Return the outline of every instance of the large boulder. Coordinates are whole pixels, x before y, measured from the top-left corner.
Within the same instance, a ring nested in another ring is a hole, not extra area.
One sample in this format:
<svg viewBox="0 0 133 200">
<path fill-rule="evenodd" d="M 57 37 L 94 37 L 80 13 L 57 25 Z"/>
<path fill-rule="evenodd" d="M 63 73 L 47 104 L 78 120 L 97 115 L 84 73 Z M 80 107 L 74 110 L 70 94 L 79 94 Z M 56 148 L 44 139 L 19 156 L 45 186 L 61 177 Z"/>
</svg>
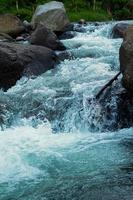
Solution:
<svg viewBox="0 0 133 200">
<path fill-rule="evenodd" d="M 42 25 L 38 25 L 38 26 L 35 31 L 31 34 L 30 43 L 36 45 L 44 46 L 49 48 L 53 50 L 65 50 L 66 48 L 64 46 L 58 39 L 54 32 Z"/>
<path fill-rule="evenodd" d="M 2 42 L 0 44 L 0 88 L 2 88 L 6 90 L 12 86 L 15 85 L 16 81 L 22 77 L 23 75 L 30 76 L 35 75 L 39 75 L 45 72 L 50 69 L 54 68 L 54 67 L 56 60 L 56 56 L 53 51 L 45 47 L 30 45 L 24 45 Z"/>
<path fill-rule="evenodd" d="M 120 23 L 116 24 L 113 28 L 112 33 L 112 37 L 115 38 L 124 38 L 125 33 L 128 28 L 130 25 L 126 23 Z"/>
<path fill-rule="evenodd" d="M 124 40 L 120 48 L 120 68 L 123 74 L 123 78 L 122 81 L 123 85 L 128 91 L 133 92 L 133 26 L 129 26 L 125 34 Z"/>
<path fill-rule="evenodd" d="M 52 1 L 43 5 L 41 5 L 37 7 L 35 12 L 32 18 L 31 24 L 32 22 L 33 27 L 36 27 L 36 25 L 41 23 L 42 24 L 46 26 L 47 28 L 52 30 L 53 31 L 63 31 L 65 27 L 69 25 L 69 22 L 64 5 L 62 2 L 54 1 Z"/>
<path fill-rule="evenodd" d="M 9 35 L 14 37 L 17 36 L 17 35 L 25 30 L 25 28 L 23 24 L 18 17 L 15 16 L 10 14 L 1 14 L 0 17 L 0 33 L 4 33 L 9 34 Z"/>
</svg>

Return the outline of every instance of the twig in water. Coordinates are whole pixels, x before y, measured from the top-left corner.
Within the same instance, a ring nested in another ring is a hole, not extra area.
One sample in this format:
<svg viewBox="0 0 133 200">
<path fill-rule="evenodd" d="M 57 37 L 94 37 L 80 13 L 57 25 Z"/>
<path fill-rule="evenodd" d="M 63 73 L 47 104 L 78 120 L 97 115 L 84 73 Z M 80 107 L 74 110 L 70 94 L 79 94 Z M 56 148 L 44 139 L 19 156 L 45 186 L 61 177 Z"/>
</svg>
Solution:
<svg viewBox="0 0 133 200">
<path fill-rule="evenodd" d="M 116 79 L 120 76 L 121 72 L 120 72 L 116 74 L 112 79 L 108 81 L 108 83 L 104 85 L 100 91 L 96 94 L 95 98 L 97 99 L 101 98 L 100 97 L 107 88 L 108 87 L 111 85 L 112 85 L 112 83 L 116 80 L 118 80 Z"/>
</svg>

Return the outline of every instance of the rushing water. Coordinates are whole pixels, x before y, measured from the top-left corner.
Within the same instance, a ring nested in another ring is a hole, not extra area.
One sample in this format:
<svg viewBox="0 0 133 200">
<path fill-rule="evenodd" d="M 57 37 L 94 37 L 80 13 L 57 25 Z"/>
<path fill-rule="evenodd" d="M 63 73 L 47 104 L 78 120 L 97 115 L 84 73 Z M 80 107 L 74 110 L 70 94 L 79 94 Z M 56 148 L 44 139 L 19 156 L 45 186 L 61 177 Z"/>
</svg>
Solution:
<svg viewBox="0 0 133 200">
<path fill-rule="evenodd" d="M 47 72 L 39 77 L 30 79 L 24 77 L 13 87 L 6 92 L 0 92 L 1 102 L 0 109 L 1 113 L 0 118 L 1 125 L 0 140 L 0 200 L 120 200 L 129 200 L 133 199 L 133 128 L 120 129 L 117 123 L 117 98 L 114 91 L 122 89 L 119 82 L 113 84 L 112 89 L 106 92 L 104 103 L 95 100 L 95 96 L 103 85 L 119 71 L 119 49 L 122 39 L 111 39 L 111 33 L 114 23 L 106 24 L 102 23 L 97 26 L 94 24 L 88 24 L 85 28 L 83 33 L 76 33 L 75 37 L 71 39 L 62 41 L 67 46 L 70 58 L 63 61 L 53 70 Z M 107 111 L 109 106 L 111 112 Z"/>
</svg>

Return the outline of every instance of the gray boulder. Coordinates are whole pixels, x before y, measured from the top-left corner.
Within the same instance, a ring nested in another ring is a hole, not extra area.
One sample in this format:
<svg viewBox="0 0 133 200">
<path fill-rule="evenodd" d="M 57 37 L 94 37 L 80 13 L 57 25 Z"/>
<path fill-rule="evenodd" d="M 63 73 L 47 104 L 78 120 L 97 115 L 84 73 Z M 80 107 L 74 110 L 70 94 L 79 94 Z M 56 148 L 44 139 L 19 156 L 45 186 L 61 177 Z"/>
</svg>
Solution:
<svg viewBox="0 0 133 200">
<path fill-rule="evenodd" d="M 43 25 L 38 25 L 35 31 L 31 34 L 30 43 L 36 45 L 44 46 L 49 48 L 53 50 L 64 50 L 66 49 L 64 45 L 60 42 L 54 32 L 53 32 L 49 29 L 48 29 Z"/>
<path fill-rule="evenodd" d="M 43 5 L 41 5 L 37 7 L 35 12 L 32 18 L 31 25 L 32 23 L 33 27 L 36 27 L 36 25 L 40 24 L 40 23 L 46 26 L 47 28 L 52 30 L 53 31 L 63 31 L 64 28 L 69 25 L 69 22 L 64 5 L 62 2 L 54 1 L 52 1 Z"/>
<path fill-rule="evenodd" d="M 15 85 L 16 81 L 18 80 L 24 75 L 26 76 L 39 75 L 45 72 L 50 69 L 54 68 L 54 66 L 56 62 L 56 56 L 53 51 L 45 47 L 30 45 L 24 45 L 2 42 L 0 44 L 0 88 L 2 88 L 6 90 L 12 86 Z"/>
</svg>

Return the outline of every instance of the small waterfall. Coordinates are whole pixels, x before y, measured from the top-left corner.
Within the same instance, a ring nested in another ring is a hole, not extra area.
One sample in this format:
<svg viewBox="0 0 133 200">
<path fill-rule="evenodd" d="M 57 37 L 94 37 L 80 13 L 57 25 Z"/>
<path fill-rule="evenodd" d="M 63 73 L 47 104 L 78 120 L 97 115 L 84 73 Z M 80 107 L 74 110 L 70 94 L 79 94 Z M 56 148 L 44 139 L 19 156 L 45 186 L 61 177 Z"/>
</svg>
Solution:
<svg viewBox="0 0 133 200">
<path fill-rule="evenodd" d="M 112 29 L 116 22 L 112 22 L 108 23 L 91 23 L 85 26 L 83 32 L 74 32 L 75 38 L 64 40 L 62 41 L 67 48 L 67 55 L 71 55 L 63 61 L 53 70 L 49 71 L 35 79 L 28 79 L 24 77 L 13 87 L 3 94 L 5 99 L 7 99 L 4 103 L 5 109 L 1 113 L 1 123 L 7 124 L 1 127 L 18 126 L 23 125 L 23 119 L 27 119 L 34 128 L 48 120 L 51 124 L 54 133 L 59 132 L 73 132 L 77 131 L 81 132 L 88 131 L 107 131 L 116 130 L 120 127 L 117 124 L 117 97 L 115 94 L 115 90 L 121 90 L 121 85 L 118 80 L 117 83 L 118 87 L 114 85 L 110 90 L 110 94 L 103 97 L 99 102 L 95 100 L 95 95 L 105 83 L 113 77 L 119 70 L 119 48 L 123 39 L 112 39 L 111 36 Z M 11 111 L 6 111 L 6 107 L 10 107 Z M 75 25 L 75 30 L 76 30 L 79 25 Z M 3 96 L 2 92 L 0 96 Z"/>
<path fill-rule="evenodd" d="M 6 94 L 8 98 L 13 99 L 9 102 L 12 104 L 14 117 L 11 116 L 12 125 L 16 124 L 13 120 L 17 121 L 16 125 L 20 123 L 18 123 L 18 119 L 28 118 L 33 121 L 33 126 L 39 124 L 47 119 L 51 124 L 54 132 L 72 132 L 76 130 L 81 132 L 83 127 L 88 125 L 87 130 L 92 130 L 92 125 L 86 124 L 86 113 L 82 113 L 82 121 L 80 116 L 81 114 L 80 110 L 84 110 L 84 103 L 86 94 L 87 92 L 87 99 L 95 95 L 98 90 L 114 75 L 119 68 L 118 54 L 118 50 L 121 43 L 121 39 L 113 40 L 109 38 L 113 24 L 106 24 L 102 23 L 97 26 L 93 24 L 84 27 L 85 33 L 78 33 L 73 39 L 67 40 L 62 41 L 68 47 L 68 52 L 72 57 L 61 62 L 57 68 L 46 73 L 35 79 L 29 79 L 23 78 L 19 81 L 18 81 L 17 85 L 8 90 Z M 91 112 L 91 105 L 86 109 Z M 95 131 L 101 127 L 93 127 Z M 90 118 L 96 118 L 90 113 Z M 94 122 L 95 126 L 100 126 L 95 122 Z M 99 115 L 99 112 L 95 115 Z M 101 118 L 97 116 L 97 118 Z"/>
</svg>

